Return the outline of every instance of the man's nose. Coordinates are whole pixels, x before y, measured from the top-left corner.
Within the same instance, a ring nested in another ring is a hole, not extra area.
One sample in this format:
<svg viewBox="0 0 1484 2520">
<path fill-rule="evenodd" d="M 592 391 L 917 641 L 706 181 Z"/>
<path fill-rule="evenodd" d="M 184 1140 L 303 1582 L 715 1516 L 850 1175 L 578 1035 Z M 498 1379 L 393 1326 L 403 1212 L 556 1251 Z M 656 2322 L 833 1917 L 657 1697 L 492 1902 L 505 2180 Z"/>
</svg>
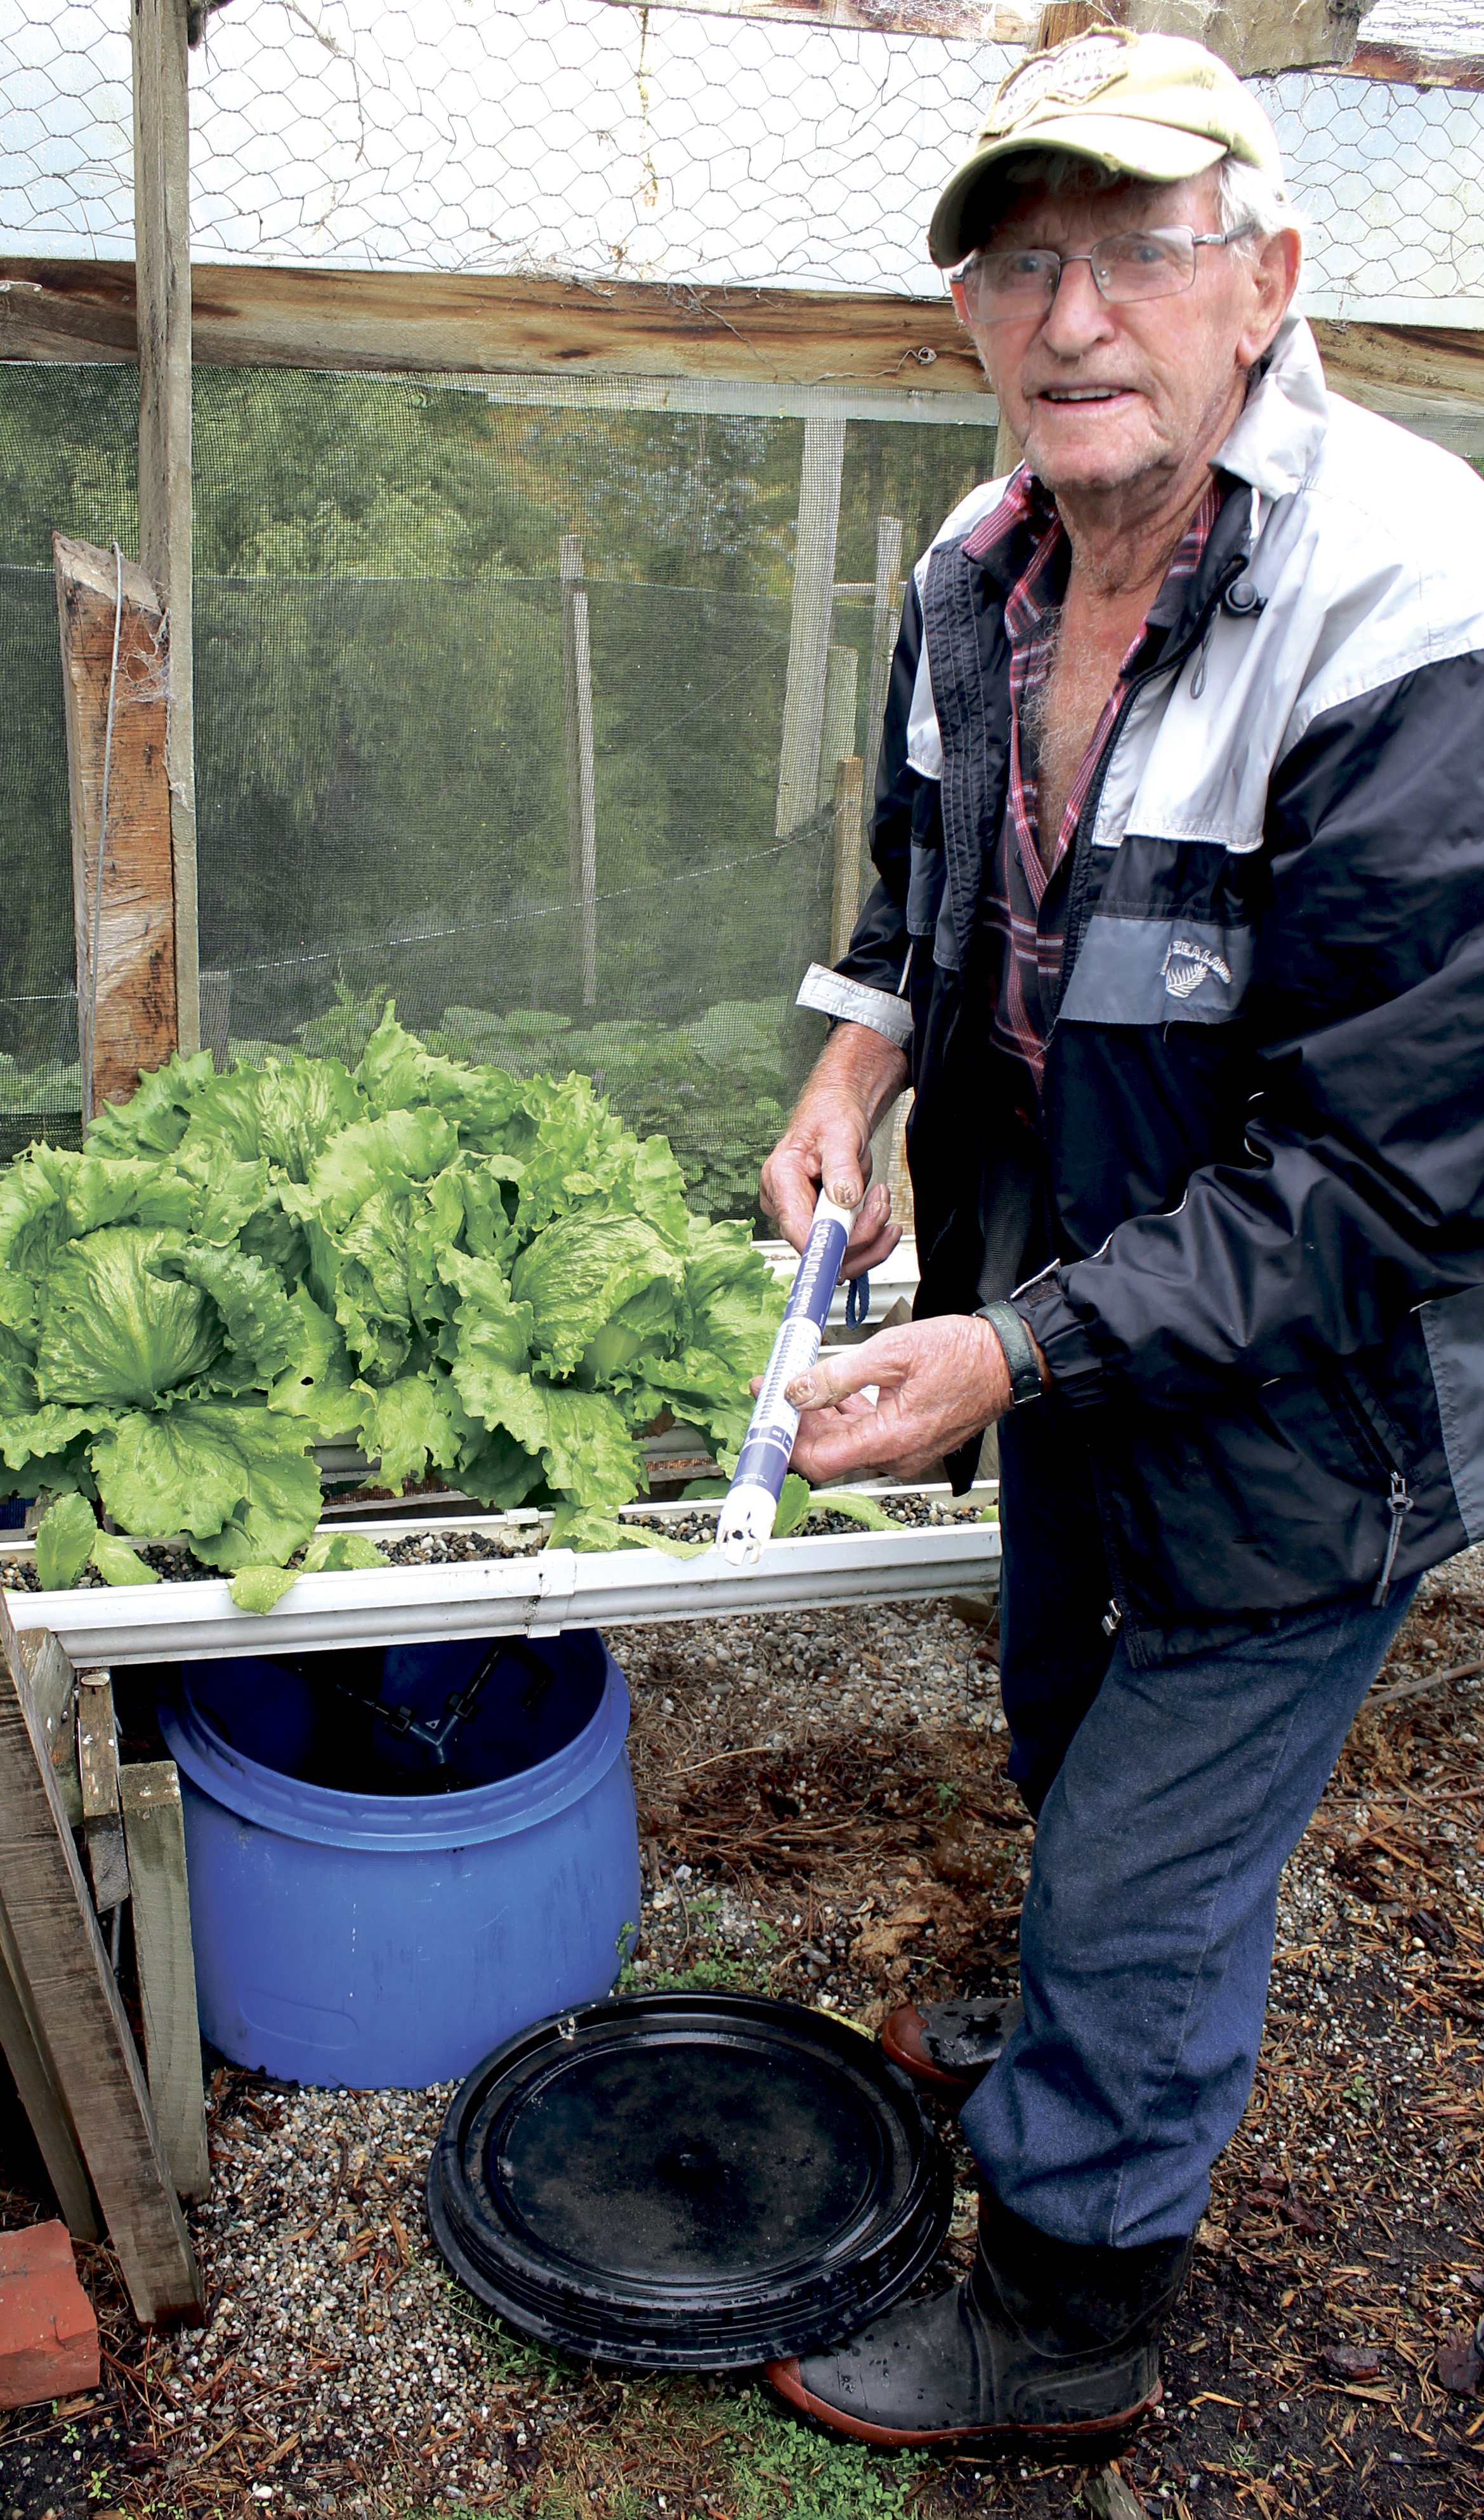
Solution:
<svg viewBox="0 0 1484 2520">
<path fill-rule="evenodd" d="M 1114 328 L 1111 311 L 1095 285 L 1089 260 L 1080 258 L 1063 263 L 1054 299 L 1041 328 L 1042 339 L 1060 356 L 1075 356 L 1111 334 Z"/>
</svg>

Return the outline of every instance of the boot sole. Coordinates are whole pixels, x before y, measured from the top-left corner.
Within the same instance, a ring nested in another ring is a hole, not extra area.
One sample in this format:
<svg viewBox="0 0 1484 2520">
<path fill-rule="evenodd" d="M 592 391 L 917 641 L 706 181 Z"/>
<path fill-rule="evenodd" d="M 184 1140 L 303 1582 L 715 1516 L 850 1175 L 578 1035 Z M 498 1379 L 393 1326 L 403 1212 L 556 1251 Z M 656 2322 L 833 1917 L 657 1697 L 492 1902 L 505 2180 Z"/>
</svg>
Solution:
<svg viewBox="0 0 1484 2520">
<path fill-rule="evenodd" d="M 976 2089 L 988 2067 L 967 2074 L 941 2068 L 928 2059 L 916 2057 L 886 2036 L 884 2030 L 878 2034 L 878 2043 L 889 2061 L 921 2088 L 932 2091 L 947 2098 L 964 2100 Z"/>
<path fill-rule="evenodd" d="M 816 2398 L 802 2383 L 796 2361 L 767 2364 L 764 2375 L 773 2389 L 790 2407 L 824 2428 L 886 2450 L 970 2445 L 989 2448 L 1043 2443 L 1055 2446 L 1126 2431 L 1159 2406 L 1164 2392 L 1160 2381 L 1141 2403 L 1112 2416 L 1060 2425 L 960 2426 L 934 2430 L 902 2430 L 870 2423 Z"/>
</svg>

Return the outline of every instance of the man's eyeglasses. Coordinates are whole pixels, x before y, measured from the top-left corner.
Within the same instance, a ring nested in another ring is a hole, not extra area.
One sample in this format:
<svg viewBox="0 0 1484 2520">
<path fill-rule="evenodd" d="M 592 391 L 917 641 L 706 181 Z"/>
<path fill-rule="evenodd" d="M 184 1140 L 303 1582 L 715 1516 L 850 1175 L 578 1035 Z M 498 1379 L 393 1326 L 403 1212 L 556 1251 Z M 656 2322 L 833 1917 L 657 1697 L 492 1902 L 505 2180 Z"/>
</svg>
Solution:
<svg viewBox="0 0 1484 2520">
<path fill-rule="evenodd" d="M 1196 271 L 1195 250 L 1202 246 L 1227 246 L 1255 232 L 1248 225 L 1225 234 L 1196 234 L 1185 226 L 1120 234 L 1101 240 L 1089 252 L 1064 255 L 1052 248 L 980 249 L 951 279 L 952 293 L 961 318 L 971 325 L 1043 318 L 1053 305 L 1063 269 L 1071 262 L 1088 262 L 1097 289 L 1106 303 L 1135 303 L 1182 292 L 1192 287 Z"/>
</svg>

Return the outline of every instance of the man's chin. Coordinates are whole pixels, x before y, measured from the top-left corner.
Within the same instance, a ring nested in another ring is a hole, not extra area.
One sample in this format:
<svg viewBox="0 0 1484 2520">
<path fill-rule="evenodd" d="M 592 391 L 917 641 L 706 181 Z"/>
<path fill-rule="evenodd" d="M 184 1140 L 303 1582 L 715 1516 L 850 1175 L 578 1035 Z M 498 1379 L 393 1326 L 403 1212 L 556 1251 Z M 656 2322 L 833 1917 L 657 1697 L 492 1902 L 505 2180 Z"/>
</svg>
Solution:
<svg viewBox="0 0 1484 2520">
<path fill-rule="evenodd" d="M 1043 417 L 1043 407 L 1032 408 L 1025 444 L 1026 456 L 1038 477 L 1053 491 L 1110 491 L 1127 487 L 1168 463 L 1167 451 L 1148 428 L 1115 424 L 1102 428 L 1085 423 L 1071 427 L 1059 418 Z"/>
</svg>

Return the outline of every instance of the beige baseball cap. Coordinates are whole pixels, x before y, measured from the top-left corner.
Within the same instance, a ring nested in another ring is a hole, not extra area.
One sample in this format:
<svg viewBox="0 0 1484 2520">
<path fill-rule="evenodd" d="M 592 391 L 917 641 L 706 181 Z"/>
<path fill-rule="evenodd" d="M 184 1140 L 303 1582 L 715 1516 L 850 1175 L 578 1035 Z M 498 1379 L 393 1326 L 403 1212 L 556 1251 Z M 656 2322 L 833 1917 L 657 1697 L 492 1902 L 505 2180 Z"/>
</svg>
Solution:
<svg viewBox="0 0 1484 2520">
<path fill-rule="evenodd" d="M 929 251 L 939 267 L 953 267 L 984 239 L 984 195 L 997 162 L 1028 149 L 1053 149 L 1083 157 L 1112 171 L 1159 183 L 1181 181 L 1206 171 L 1229 154 L 1283 182 L 1282 162 L 1273 123 L 1228 66 L 1204 47 L 1187 38 L 1107 27 L 1090 30 L 1047 51 L 1028 55 L 1001 83 L 969 156 L 949 181 L 935 208 L 928 234 Z"/>
</svg>

